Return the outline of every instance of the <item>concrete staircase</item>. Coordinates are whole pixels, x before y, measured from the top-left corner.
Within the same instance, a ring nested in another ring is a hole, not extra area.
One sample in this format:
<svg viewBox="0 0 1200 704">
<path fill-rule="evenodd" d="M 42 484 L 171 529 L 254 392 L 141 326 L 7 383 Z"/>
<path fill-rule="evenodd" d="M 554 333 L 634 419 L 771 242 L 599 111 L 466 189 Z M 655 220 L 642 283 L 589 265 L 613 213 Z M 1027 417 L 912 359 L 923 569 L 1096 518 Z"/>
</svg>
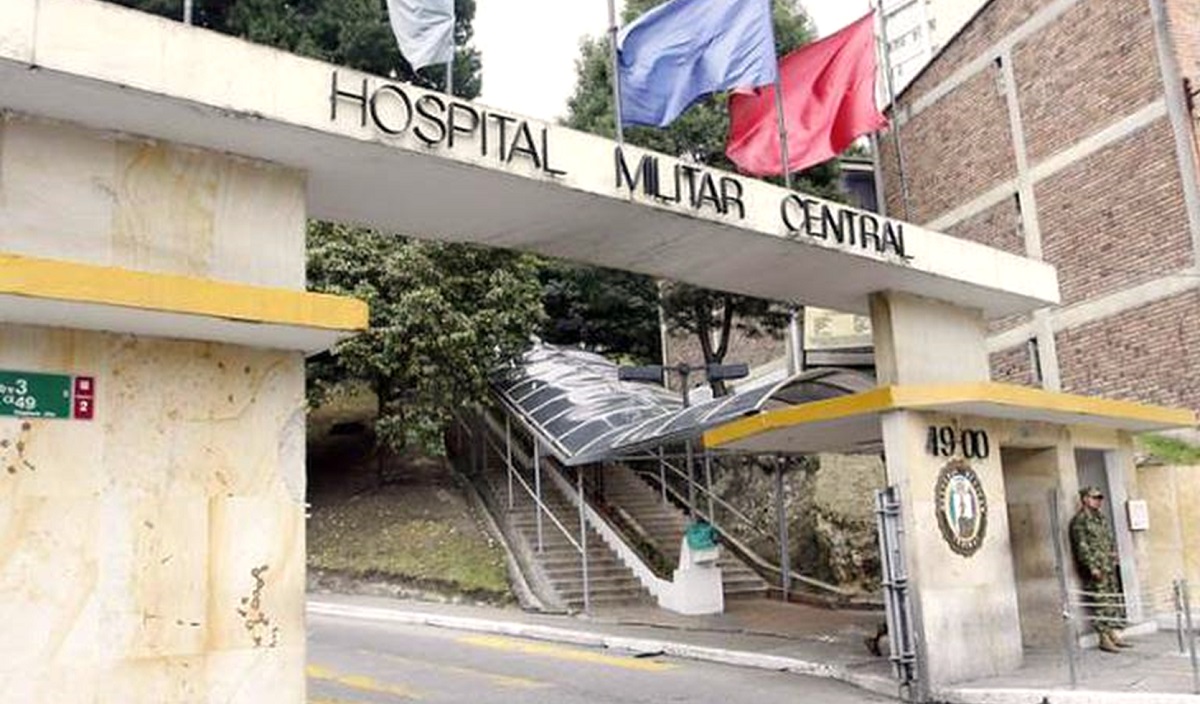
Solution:
<svg viewBox="0 0 1200 704">
<path fill-rule="evenodd" d="M 622 465 L 613 465 L 604 468 L 604 494 L 609 503 L 618 507 L 640 527 L 643 532 L 672 564 L 678 563 L 680 547 L 687 521 L 685 514 L 671 503 L 664 504 L 660 493 L 652 488 L 632 470 Z M 767 595 L 768 585 L 758 574 L 727 550 L 723 550 L 718 565 L 722 569 L 725 598 L 760 597 Z"/>
<path fill-rule="evenodd" d="M 537 573 L 534 577 L 552 593 L 561 606 L 580 611 L 584 606 L 581 555 L 562 532 L 547 516 L 543 515 L 541 551 L 538 547 L 536 503 L 515 481 L 513 509 L 508 509 L 506 468 L 502 459 L 490 457 L 485 477 L 495 500 L 493 504 L 504 508 L 507 522 L 523 544 L 522 552 L 529 557 Z M 601 608 L 655 603 L 651 596 L 634 575 L 604 543 L 596 532 L 589 528 L 587 532 L 589 601 L 592 608 Z M 565 497 L 545 475 L 550 470 L 548 461 L 543 467 L 542 499 L 575 542 L 579 540 L 578 508 Z M 534 485 L 531 473 L 521 472 L 529 486 Z"/>
<path fill-rule="evenodd" d="M 503 437 L 493 435 L 483 476 L 492 499 L 491 504 L 504 514 L 496 517 L 506 523 L 524 563 L 533 569 L 527 577 L 541 586 L 543 596 L 563 607 L 577 610 L 583 608 L 583 587 L 581 554 L 549 517 L 543 515 L 541 550 L 538 549 L 536 503 L 515 479 L 513 508 L 508 508 L 508 480 L 503 450 Z M 603 493 L 608 503 L 619 508 L 624 515 L 659 551 L 671 565 L 677 564 L 686 522 L 686 515 L 672 504 L 662 504 L 661 495 L 628 467 L 608 464 L 603 470 Z M 654 599 L 632 572 L 590 527 L 587 532 L 589 592 L 590 605 L 597 608 L 656 603 Z M 761 597 L 766 595 L 769 586 L 761 577 L 728 550 L 723 550 L 720 563 L 726 598 Z M 578 508 L 560 492 L 548 474 L 555 471 L 552 460 L 543 460 L 542 499 L 573 540 L 579 541 Z M 534 487 L 534 476 L 524 449 L 514 444 L 513 461 L 517 471 L 529 487 Z M 492 432 L 496 433 L 497 422 L 492 421 Z"/>
</svg>

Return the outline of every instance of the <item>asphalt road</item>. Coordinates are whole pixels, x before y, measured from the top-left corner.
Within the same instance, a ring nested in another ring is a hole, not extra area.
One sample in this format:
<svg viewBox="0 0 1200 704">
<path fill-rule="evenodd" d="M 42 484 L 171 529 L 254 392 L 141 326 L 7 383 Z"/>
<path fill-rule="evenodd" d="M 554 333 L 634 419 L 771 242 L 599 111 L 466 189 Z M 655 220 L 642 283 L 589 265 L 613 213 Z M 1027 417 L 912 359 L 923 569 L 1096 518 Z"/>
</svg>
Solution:
<svg viewBox="0 0 1200 704">
<path fill-rule="evenodd" d="M 309 704 L 384 704 L 409 701 L 487 704 L 518 702 L 525 704 L 643 703 L 686 702 L 693 704 L 719 704 L 797 702 L 832 704 L 892 701 L 833 681 L 790 674 L 724 666 L 658 656 L 638 657 L 597 649 L 435 628 L 309 615 L 308 669 Z"/>
</svg>

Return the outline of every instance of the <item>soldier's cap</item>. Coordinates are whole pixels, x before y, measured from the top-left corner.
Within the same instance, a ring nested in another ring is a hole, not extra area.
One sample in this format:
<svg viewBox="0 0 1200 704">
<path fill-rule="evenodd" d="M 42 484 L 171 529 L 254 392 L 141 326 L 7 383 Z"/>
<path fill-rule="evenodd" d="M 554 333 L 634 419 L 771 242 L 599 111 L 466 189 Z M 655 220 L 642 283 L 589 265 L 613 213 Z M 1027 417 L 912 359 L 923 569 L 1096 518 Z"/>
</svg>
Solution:
<svg viewBox="0 0 1200 704">
<path fill-rule="evenodd" d="M 1096 486 L 1086 486 L 1080 489 L 1079 494 L 1080 498 L 1098 498 L 1103 499 L 1104 495 Z"/>
</svg>

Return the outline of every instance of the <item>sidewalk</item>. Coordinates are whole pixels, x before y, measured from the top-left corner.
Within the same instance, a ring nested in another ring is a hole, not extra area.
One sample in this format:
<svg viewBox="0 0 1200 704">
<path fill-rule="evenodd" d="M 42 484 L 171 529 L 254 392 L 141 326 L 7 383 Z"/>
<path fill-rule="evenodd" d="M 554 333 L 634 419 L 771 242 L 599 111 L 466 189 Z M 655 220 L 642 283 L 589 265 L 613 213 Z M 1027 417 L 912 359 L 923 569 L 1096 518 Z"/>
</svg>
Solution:
<svg viewBox="0 0 1200 704">
<path fill-rule="evenodd" d="M 881 694 L 898 697 L 900 693 L 887 659 L 870 656 L 863 643 L 865 637 L 874 633 L 883 616 L 879 612 L 838 611 L 762 599 L 730 600 L 724 615 L 686 617 L 649 606 L 608 609 L 592 615 L 548 615 L 508 609 L 396 600 L 378 597 L 309 594 L 308 611 L 313 614 L 417 624 L 591 646 L 642 654 L 657 653 L 697 660 L 831 678 Z M 1056 653 L 1027 652 L 1025 667 L 1011 675 L 957 685 L 933 693 L 936 700 L 952 704 L 1041 704 L 1044 696 L 1050 704 L 1200 704 L 1200 696 L 1191 695 L 1191 661 L 1178 653 L 1173 633 L 1158 633 L 1133 639 L 1138 647 L 1116 656 L 1086 650 L 1080 666 L 1080 688 L 1070 691 L 1066 661 Z"/>
</svg>

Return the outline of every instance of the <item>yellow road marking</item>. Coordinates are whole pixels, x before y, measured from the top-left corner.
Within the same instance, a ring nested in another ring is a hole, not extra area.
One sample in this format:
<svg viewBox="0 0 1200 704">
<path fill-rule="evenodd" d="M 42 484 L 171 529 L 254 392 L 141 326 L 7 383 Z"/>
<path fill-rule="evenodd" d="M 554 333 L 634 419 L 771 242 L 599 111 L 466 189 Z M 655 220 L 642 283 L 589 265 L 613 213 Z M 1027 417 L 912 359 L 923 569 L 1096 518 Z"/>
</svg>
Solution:
<svg viewBox="0 0 1200 704">
<path fill-rule="evenodd" d="M 532 689 L 549 687 L 553 686 L 551 683 L 531 678 L 507 675 L 471 668 L 456 666 L 409 658 L 392 654 L 363 650 L 360 653 L 384 658 L 391 661 L 412 665 L 423 666 L 442 671 L 473 676 L 482 676 L 500 686 L 516 688 Z"/>
<path fill-rule="evenodd" d="M 347 675 L 319 665 L 309 664 L 306 668 L 306 676 L 311 679 L 335 683 L 355 690 L 373 693 L 386 694 L 407 699 L 422 699 L 415 691 L 405 686 L 380 682 L 374 678 L 362 675 Z"/>
<path fill-rule="evenodd" d="M 655 661 L 622 656 L 615 656 L 556 645 L 530 642 L 498 636 L 474 635 L 455 639 L 460 643 L 504 651 L 541 656 L 576 662 L 604 665 L 639 671 L 657 672 L 674 669 L 674 665 Z"/>
</svg>

